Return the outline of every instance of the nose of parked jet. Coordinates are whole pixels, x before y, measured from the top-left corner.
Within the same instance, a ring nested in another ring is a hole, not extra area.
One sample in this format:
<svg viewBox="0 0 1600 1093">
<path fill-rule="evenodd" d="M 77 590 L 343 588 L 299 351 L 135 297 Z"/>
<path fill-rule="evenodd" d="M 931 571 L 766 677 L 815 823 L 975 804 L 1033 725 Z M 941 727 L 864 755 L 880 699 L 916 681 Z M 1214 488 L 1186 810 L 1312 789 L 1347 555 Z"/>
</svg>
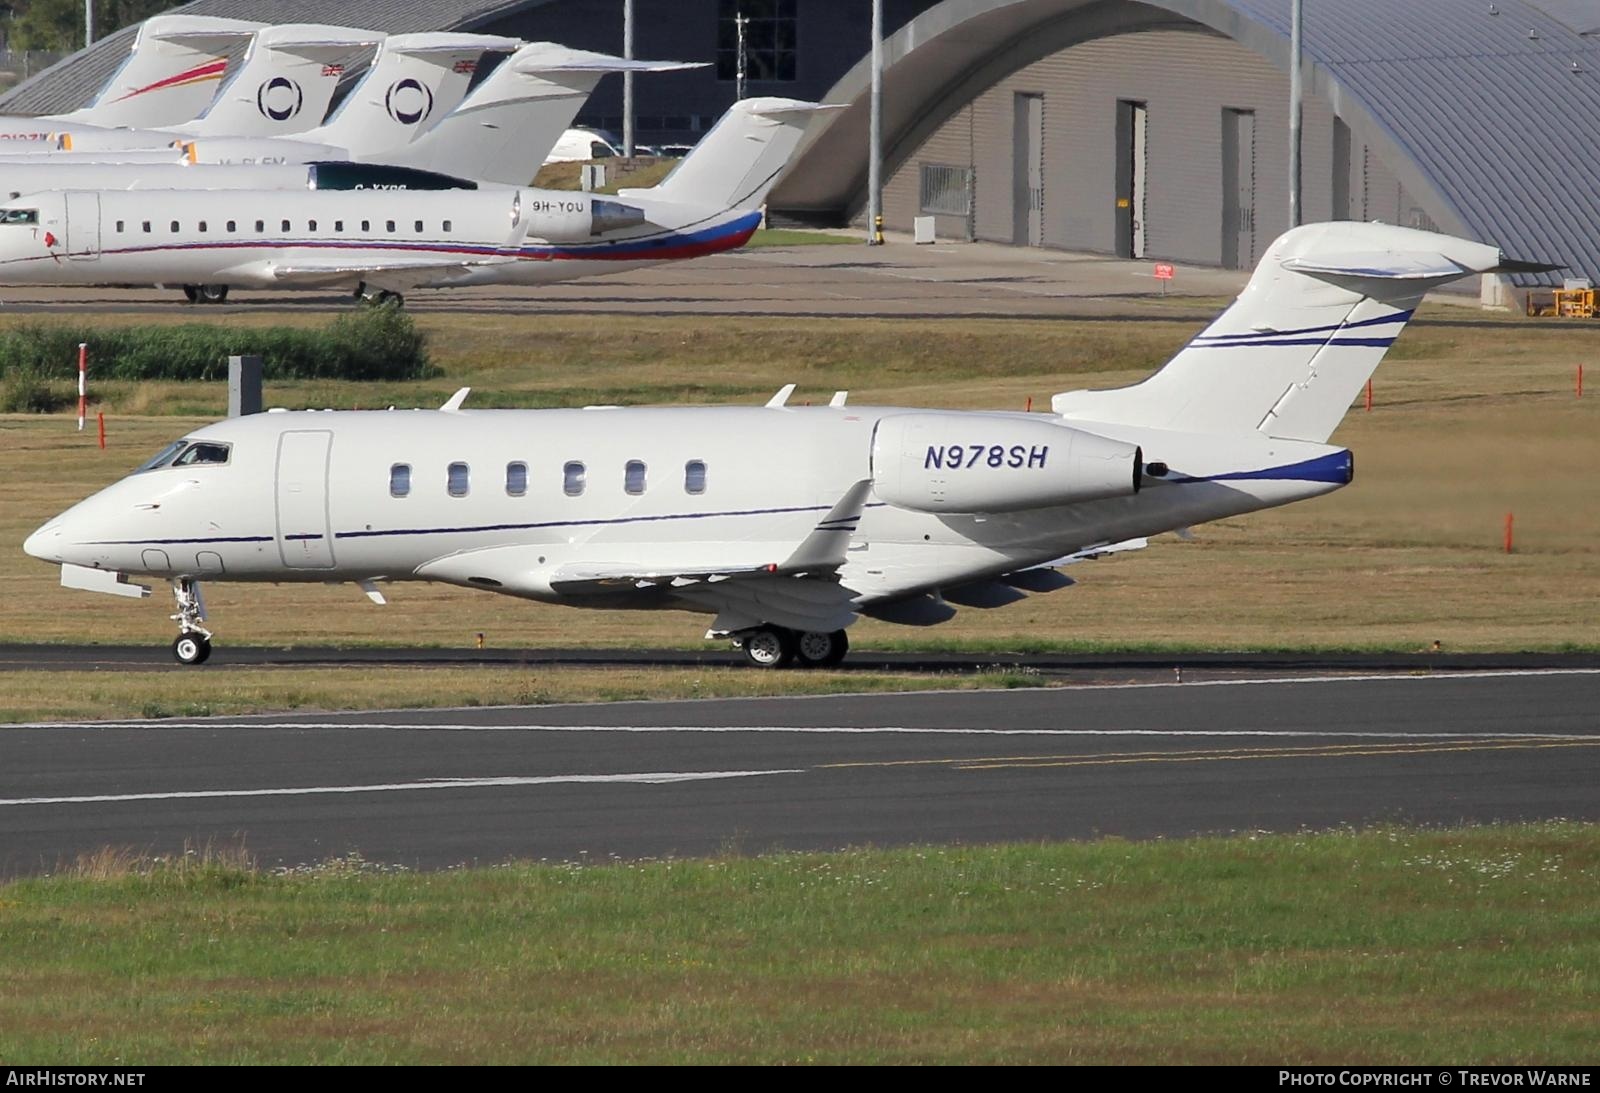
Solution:
<svg viewBox="0 0 1600 1093">
<path fill-rule="evenodd" d="M 48 562 L 61 563 L 62 525 L 59 519 L 47 523 L 26 538 L 22 548 L 28 555 Z"/>
</svg>

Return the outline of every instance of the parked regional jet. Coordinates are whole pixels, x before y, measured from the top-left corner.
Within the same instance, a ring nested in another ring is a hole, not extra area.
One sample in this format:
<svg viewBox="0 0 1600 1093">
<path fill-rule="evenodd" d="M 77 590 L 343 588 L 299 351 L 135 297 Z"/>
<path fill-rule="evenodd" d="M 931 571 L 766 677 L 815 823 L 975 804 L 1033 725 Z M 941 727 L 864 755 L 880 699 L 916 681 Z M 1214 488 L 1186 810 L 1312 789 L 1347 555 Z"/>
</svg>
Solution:
<svg viewBox="0 0 1600 1093">
<path fill-rule="evenodd" d="M 211 102 L 224 77 L 230 49 L 253 38 L 265 25 L 240 20 L 188 15 L 156 15 L 141 24 L 127 57 L 89 105 L 65 114 L 26 118 L 14 117 L 0 118 L 0 140 L 51 141 L 54 126 L 64 125 L 157 127 L 182 123 L 196 118 Z"/>
<path fill-rule="evenodd" d="M 1070 584 L 1057 565 L 1134 539 L 1330 493 L 1352 481 L 1352 453 L 1325 442 L 1428 290 L 1476 272 L 1550 269 L 1506 260 L 1496 247 L 1410 229 L 1342 221 L 1295 228 L 1274 242 L 1236 302 L 1152 377 L 1128 389 L 1058 394 L 1049 413 L 972 412 L 848 406 L 842 392 L 826 407 L 788 407 L 788 387 L 762 407 L 463 410 L 464 389 L 438 411 L 275 412 L 218 422 L 178 440 L 136 472 L 49 521 L 23 544 L 28 554 L 60 565 L 63 585 L 138 598 L 149 593 L 137 577 L 170 579 L 177 600 L 175 657 L 196 664 L 210 654 L 201 580 L 353 582 L 380 604 L 379 581 L 434 581 L 579 607 L 684 609 L 712 615 L 708 636 L 731 636 L 756 666 L 836 664 L 847 648 L 846 628 L 862 615 L 921 626 L 951 618 L 954 604 L 991 607 Z"/>
<path fill-rule="evenodd" d="M 14 150 L 29 152 L 61 148 L 76 151 L 165 147 L 175 139 L 208 135 L 260 137 L 298 133 L 322 124 L 350 55 L 377 46 L 386 36 L 374 31 L 315 24 L 286 24 L 257 30 L 240 64 L 226 78 L 205 111 L 196 119 L 160 129 L 109 128 L 60 119 L 43 128 L 34 121 L 19 127 L 14 121 L 0 128 L 0 133 L 19 129 L 25 135 L 13 141 Z"/>
<path fill-rule="evenodd" d="M 445 70 L 464 79 L 478 53 L 502 49 L 509 40 L 480 35 L 395 35 L 384 42 L 384 52 L 401 57 L 413 52 L 427 62 L 440 62 L 435 76 L 366 77 L 326 127 L 293 137 L 228 138 L 185 141 L 177 148 L 0 156 L 0 191 L 12 195 L 73 189 L 308 189 L 306 166 L 358 162 L 521 186 L 531 178 L 602 76 L 612 71 L 659 72 L 699 67 L 691 64 L 624 59 L 540 42 L 523 45 L 458 104 L 460 93 L 440 85 Z M 357 172 L 331 172 L 341 179 L 363 176 Z M 431 126 L 418 134 L 431 115 Z"/>
<path fill-rule="evenodd" d="M 391 300 L 413 287 L 548 283 L 742 247 L 760 222 L 759 205 L 785 165 L 817 104 L 763 97 L 740 101 L 661 185 L 647 190 L 623 190 L 615 200 L 579 192 L 505 188 L 427 191 L 74 191 L 29 195 L 0 205 L 0 284 L 182 284 L 190 300 L 221 301 L 230 286 L 319 289 L 351 288 Z"/>
</svg>

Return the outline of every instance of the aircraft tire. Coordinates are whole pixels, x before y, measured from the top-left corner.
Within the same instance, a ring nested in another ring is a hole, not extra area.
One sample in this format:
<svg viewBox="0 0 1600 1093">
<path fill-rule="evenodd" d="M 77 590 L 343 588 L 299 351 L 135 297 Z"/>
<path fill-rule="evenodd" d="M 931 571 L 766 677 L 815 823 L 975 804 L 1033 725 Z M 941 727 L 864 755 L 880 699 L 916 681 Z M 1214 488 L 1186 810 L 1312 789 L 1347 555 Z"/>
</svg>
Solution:
<svg viewBox="0 0 1600 1093">
<path fill-rule="evenodd" d="M 196 287 L 197 302 L 211 304 L 220 304 L 226 301 L 229 291 L 229 286 L 225 284 L 203 284 Z"/>
<path fill-rule="evenodd" d="M 766 669 L 779 669 L 787 666 L 794 660 L 796 643 L 794 633 L 780 627 L 764 626 L 753 631 L 744 638 L 742 650 L 748 663 L 755 667 Z"/>
<path fill-rule="evenodd" d="M 197 285 L 185 285 L 181 287 L 188 302 L 196 304 L 199 300 L 199 290 Z"/>
<path fill-rule="evenodd" d="M 173 655 L 178 662 L 185 665 L 195 665 L 204 663 L 209 657 L 211 652 L 211 644 L 208 638 L 196 633 L 185 633 L 179 635 L 172 644 Z"/>
<path fill-rule="evenodd" d="M 802 632 L 795 639 L 796 659 L 801 667 L 833 667 L 842 662 L 848 650 L 847 632 L 841 629 L 831 632 Z"/>
</svg>

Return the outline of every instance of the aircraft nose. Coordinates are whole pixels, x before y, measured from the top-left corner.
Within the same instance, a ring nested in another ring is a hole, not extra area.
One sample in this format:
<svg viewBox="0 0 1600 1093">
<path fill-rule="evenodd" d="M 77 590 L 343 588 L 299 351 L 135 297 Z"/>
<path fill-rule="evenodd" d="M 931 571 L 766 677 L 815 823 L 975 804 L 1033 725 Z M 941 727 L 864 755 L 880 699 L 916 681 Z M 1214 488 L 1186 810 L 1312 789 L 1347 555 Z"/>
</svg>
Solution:
<svg viewBox="0 0 1600 1093">
<path fill-rule="evenodd" d="M 59 519 L 50 521 L 28 536 L 23 545 L 23 549 L 28 555 L 48 562 L 61 563 L 62 525 Z"/>
</svg>

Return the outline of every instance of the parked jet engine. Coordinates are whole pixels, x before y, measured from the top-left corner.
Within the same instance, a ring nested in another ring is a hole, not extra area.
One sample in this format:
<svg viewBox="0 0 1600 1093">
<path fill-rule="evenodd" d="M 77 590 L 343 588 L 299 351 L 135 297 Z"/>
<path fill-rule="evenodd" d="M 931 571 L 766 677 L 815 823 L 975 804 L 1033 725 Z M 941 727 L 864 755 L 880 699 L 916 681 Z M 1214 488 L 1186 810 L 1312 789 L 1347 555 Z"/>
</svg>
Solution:
<svg viewBox="0 0 1600 1093">
<path fill-rule="evenodd" d="M 886 416 L 877 423 L 872 444 L 872 468 L 875 493 L 884 502 L 916 511 L 940 513 L 1000 513 L 1131 495 L 1139 491 L 1144 468 L 1141 450 L 1137 446 L 1026 415 L 920 412 Z"/>
</svg>

